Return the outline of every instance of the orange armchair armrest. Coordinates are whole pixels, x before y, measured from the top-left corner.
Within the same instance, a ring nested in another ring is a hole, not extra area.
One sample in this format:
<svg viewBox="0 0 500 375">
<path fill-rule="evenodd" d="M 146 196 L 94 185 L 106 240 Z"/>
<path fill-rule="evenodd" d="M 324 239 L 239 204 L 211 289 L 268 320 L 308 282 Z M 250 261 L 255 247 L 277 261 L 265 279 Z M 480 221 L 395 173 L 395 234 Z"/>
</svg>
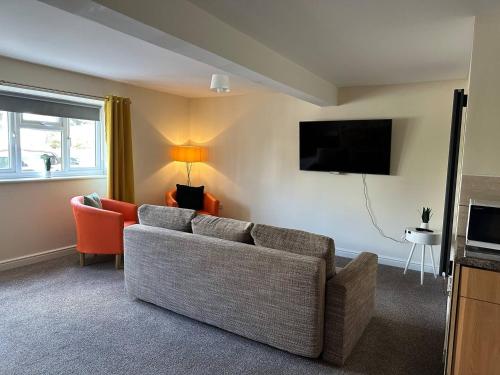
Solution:
<svg viewBox="0 0 500 375">
<path fill-rule="evenodd" d="M 138 208 L 137 205 L 131 203 L 114 200 L 110 199 L 102 198 L 101 199 L 102 206 L 104 210 L 112 211 L 117 213 L 121 213 L 123 215 L 124 221 L 133 221 L 138 222 L 137 212 Z"/>
<path fill-rule="evenodd" d="M 165 193 L 165 201 L 167 206 L 172 207 L 178 207 L 178 204 L 175 198 L 176 198 L 176 190 L 172 190 Z"/>
<path fill-rule="evenodd" d="M 212 215 L 217 216 L 219 215 L 219 211 L 220 201 L 215 198 L 214 196 L 209 193 L 204 193 L 204 210 L 208 212 Z"/>
</svg>

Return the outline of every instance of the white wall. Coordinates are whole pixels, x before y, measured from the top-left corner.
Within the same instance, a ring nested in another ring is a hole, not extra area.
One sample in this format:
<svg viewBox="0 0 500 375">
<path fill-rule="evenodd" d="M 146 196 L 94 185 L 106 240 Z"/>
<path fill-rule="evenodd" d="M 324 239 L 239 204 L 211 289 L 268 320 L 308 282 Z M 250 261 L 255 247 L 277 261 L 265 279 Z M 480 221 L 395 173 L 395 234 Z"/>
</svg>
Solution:
<svg viewBox="0 0 500 375">
<path fill-rule="evenodd" d="M 467 113 L 463 174 L 467 175 L 500 176 L 500 147 L 499 143 L 500 137 L 500 76 L 499 72 L 500 50 L 500 9 L 486 14 L 481 14 L 476 18 L 470 78 L 470 93 Z"/>
<path fill-rule="evenodd" d="M 436 228 L 441 228 L 444 197 L 453 89 L 466 87 L 467 81 L 447 81 L 431 83 L 340 89 L 340 106 L 323 108 L 280 94 L 260 94 L 222 98 L 192 99 L 190 103 L 190 137 L 194 142 L 207 145 L 209 150 L 209 163 L 196 165 L 193 169 L 194 184 L 203 184 L 220 199 L 224 207 L 221 215 L 281 226 L 297 228 L 332 236 L 339 251 L 356 252 L 367 250 L 378 253 L 385 262 L 401 265 L 408 253 L 409 247 L 382 238 L 372 226 L 365 210 L 361 174 L 335 175 L 326 173 L 299 171 L 298 156 L 298 122 L 305 120 L 317 120 L 393 118 L 392 176 L 368 176 L 369 193 L 378 222 L 389 235 L 400 237 L 405 226 L 418 225 L 420 221 L 418 210 L 424 205 L 432 207 L 435 212 L 430 224 Z"/>
<path fill-rule="evenodd" d="M 130 97 L 132 101 L 132 123 L 134 158 L 136 199 L 138 203 L 151 203 L 162 204 L 165 190 L 172 187 L 176 182 L 184 178 L 182 171 L 177 165 L 169 163 L 168 146 L 173 143 L 184 143 L 188 138 L 188 99 L 120 83 L 0 57 L 0 79 L 14 82 L 101 96 L 109 94 Z M 0 183 L 0 264 L 10 259 L 68 246 L 75 244 L 75 234 L 69 199 L 73 196 L 97 191 L 101 195 L 106 196 L 106 179 L 86 179 L 78 180 L 5 183 Z"/>
</svg>

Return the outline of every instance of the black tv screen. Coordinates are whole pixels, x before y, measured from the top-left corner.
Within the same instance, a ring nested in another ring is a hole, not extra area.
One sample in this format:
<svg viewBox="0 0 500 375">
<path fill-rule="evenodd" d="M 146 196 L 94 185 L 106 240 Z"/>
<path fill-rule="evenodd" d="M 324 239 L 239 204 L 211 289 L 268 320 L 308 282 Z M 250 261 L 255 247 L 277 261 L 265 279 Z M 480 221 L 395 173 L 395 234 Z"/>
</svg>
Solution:
<svg viewBox="0 0 500 375">
<path fill-rule="evenodd" d="M 300 122 L 300 170 L 319 171 L 353 173 L 389 175 L 390 171 L 392 120 L 387 119 L 371 120 L 324 121 Z"/>
</svg>

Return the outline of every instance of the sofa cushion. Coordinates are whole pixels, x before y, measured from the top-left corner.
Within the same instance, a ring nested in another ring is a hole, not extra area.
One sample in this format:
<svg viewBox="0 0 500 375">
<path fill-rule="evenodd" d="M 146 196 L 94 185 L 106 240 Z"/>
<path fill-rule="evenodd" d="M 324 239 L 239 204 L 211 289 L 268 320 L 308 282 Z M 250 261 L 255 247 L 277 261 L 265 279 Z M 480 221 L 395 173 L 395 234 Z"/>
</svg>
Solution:
<svg viewBox="0 0 500 375">
<path fill-rule="evenodd" d="M 191 220 L 195 217 L 196 213 L 194 210 L 174 207 L 159 206 L 145 204 L 139 207 L 138 212 L 139 223 L 145 225 L 164 228 L 174 230 L 186 232 L 191 232 Z"/>
<path fill-rule="evenodd" d="M 199 210 L 203 209 L 204 191 L 204 186 L 195 187 L 184 185 L 177 184 L 176 196 L 176 200 L 180 208 L 185 208 Z"/>
<path fill-rule="evenodd" d="M 334 275 L 335 271 L 334 260 L 334 243 L 332 239 L 328 237 L 298 230 L 281 228 L 260 224 L 255 224 L 252 229 L 251 234 L 254 241 L 255 245 L 290 252 L 297 254 L 312 256 L 324 259 L 326 263 L 326 277 L 329 278 Z"/>
<path fill-rule="evenodd" d="M 250 233 L 254 223 L 244 221 L 207 215 L 198 215 L 191 221 L 193 233 L 237 242 L 246 243 L 253 243 L 253 241 Z"/>
</svg>

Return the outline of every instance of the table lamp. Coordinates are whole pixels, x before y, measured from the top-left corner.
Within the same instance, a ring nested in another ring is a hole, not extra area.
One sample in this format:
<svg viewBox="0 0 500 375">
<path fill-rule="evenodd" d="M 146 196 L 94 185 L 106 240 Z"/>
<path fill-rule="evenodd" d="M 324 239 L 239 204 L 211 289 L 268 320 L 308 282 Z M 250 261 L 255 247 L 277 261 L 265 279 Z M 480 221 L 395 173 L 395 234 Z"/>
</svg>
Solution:
<svg viewBox="0 0 500 375">
<path fill-rule="evenodd" d="M 187 180 L 187 185 L 191 187 L 191 181 L 190 176 L 192 167 L 192 163 L 199 162 L 203 162 L 204 151 L 203 147 L 197 146 L 173 146 L 171 150 L 171 154 L 173 161 L 186 162 Z"/>
</svg>

